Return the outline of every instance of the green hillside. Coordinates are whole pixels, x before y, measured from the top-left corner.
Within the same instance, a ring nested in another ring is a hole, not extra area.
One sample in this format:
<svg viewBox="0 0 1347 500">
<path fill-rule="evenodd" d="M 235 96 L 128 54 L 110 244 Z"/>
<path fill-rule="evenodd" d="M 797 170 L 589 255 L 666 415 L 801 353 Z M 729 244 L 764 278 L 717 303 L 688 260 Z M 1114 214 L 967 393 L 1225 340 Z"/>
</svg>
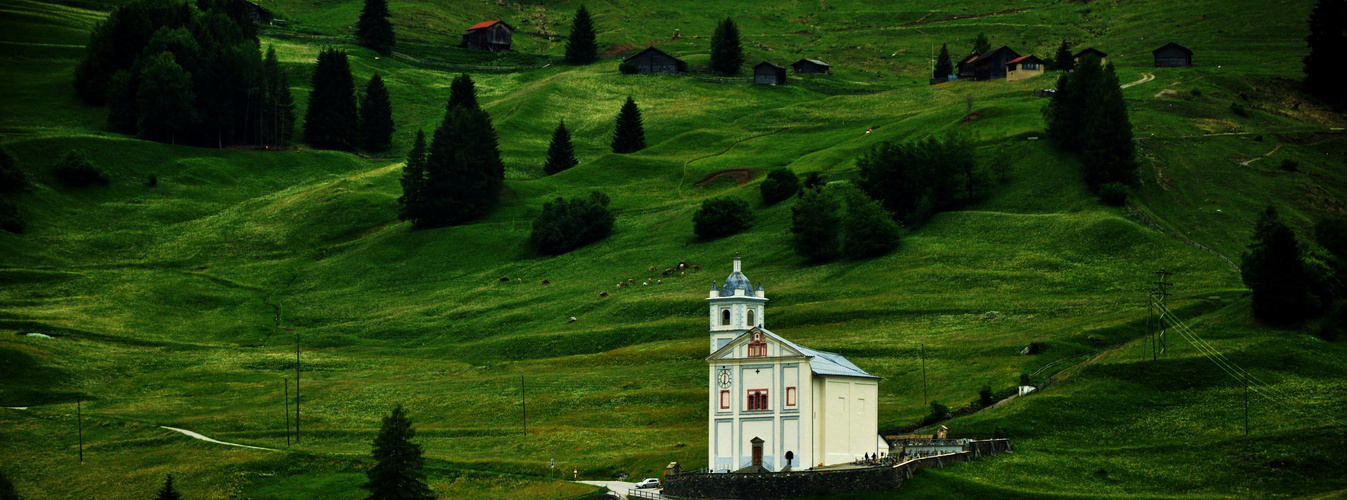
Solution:
<svg viewBox="0 0 1347 500">
<path fill-rule="evenodd" d="M 1323 216 L 1347 212 L 1347 119 L 1307 99 L 1298 88 L 1310 2 L 1038 2 L 1010 8 L 990 2 L 787 1 L 764 7 L 751 2 L 602 2 L 591 5 L 605 58 L 584 68 L 557 63 L 576 3 L 390 1 L 399 40 L 394 57 L 378 57 L 350 39 L 362 1 L 263 1 L 287 26 L 262 30 L 262 44 L 276 47 L 303 115 L 314 58 L 324 45 L 347 50 L 359 85 L 378 72 L 391 90 L 397 128 L 391 152 L 365 155 L 297 148 L 286 151 L 196 148 L 143 141 L 112 132 L 103 109 L 78 102 L 70 83 L 89 31 L 117 2 L 0 1 L 0 145 L 14 154 L 33 185 L 12 198 L 29 224 L 23 235 L 0 232 L 0 407 L 0 431 L 0 469 L 26 498 L 144 498 L 170 473 L 189 498 L 358 498 L 378 420 L 398 403 L 410 410 L 435 492 L 453 498 L 564 498 L 593 489 L 553 478 L 547 460 L 586 479 L 654 476 L 671 460 L 702 468 L 706 454 L 704 293 L 742 255 L 746 275 L 767 288 L 767 327 L 803 345 L 839 352 L 881 378 L 880 428 L 908 427 L 924 415 L 922 349 L 930 398 L 961 408 L 985 385 L 1008 390 L 1024 372 L 1050 384 L 1040 393 L 946 423 L 955 436 L 989 437 L 999 429 L 1014 440 L 1014 454 L 918 474 L 900 493 L 923 497 L 1290 497 L 1347 491 L 1347 373 L 1341 369 L 1347 346 L 1316 339 L 1317 324 L 1275 329 L 1252 320 L 1241 277 L 1225 260 L 1148 227 L 1123 209 L 1101 205 L 1082 182 L 1077 159 L 1042 140 L 1044 101 L 1030 92 L 1055 84 L 1055 74 L 1019 82 L 926 83 L 930 57 L 943 41 L 962 55 L 979 32 L 1022 53 L 1049 55 L 1063 37 L 1109 52 L 1125 88 L 1143 171 L 1131 203 L 1162 227 L 1238 262 L 1259 211 L 1273 201 L 1301 232 Z M 843 183 L 856 177 L 855 157 L 873 144 L 952 131 L 971 133 L 982 161 L 1005 165 L 1009 178 L 984 199 L 910 230 L 897 251 L 878 258 L 809 266 L 788 248 L 792 201 L 764 205 L 757 183 L 777 166 Z M 499 207 L 469 225 L 416 231 L 396 218 L 402 158 L 418 128 L 430 133 L 442 117 L 450 79 L 468 70 L 497 129 L 507 172 Z M 707 65 L 710 31 L 726 15 L 738 21 L 750 62 L 822 58 L 837 70 L 776 88 L 681 76 L 621 76 L 618 57 L 653 43 L 698 67 Z M 562 256 L 542 256 L 526 245 L 532 222 L 546 201 L 604 191 L 618 216 L 612 237 Z M 1143 334 L 1147 292 L 1158 268 L 1174 271 L 1170 307 L 1205 345 L 1171 329 L 1168 352 L 1153 362 Z M 723 195 L 743 196 L 753 206 L 757 224 L 744 233 L 711 242 L 693 236 L 691 216 L 703 199 Z M 497 17 L 519 27 L 514 53 L 494 56 L 453 48 L 462 27 Z M 641 105 L 650 148 L 628 156 L 608 153 L 613 119 L 627 95 Z M 76 147 L 111 174 L 109 187 L 70 188 L 56 181 L 49 165 Z M 575 140 L 580 166 L 546 178 L 541 169 L 551 130 L 564 118 Z M 287 445 L 283 380 L 294 375 L 295 337 L 302 343 L 302 443 Z M 1173 39 L 1195 50 L 1193 69 L 1151 68 L 1149 50 Z M 1244 435 L 1243 384 L 1210 359 L 1215 351 L 1256 378 Z M 285 451 L 234 448 L 190 439 L 160 426 L 184 428 L 221 440 Z M 752 170 L 750 182 L 703 181 L 732 168 Z M 680 261 L 702 269 L 639 286 Z M 527 435 L 522 427 L 521 380 L 527 392 Z M 1298 161 L 1298 172 L 1277 168 L 1283 158 Z M 1228 110 L 1236 100 L 1250 108 L 1246 117 Z M 1042 353 L 1018 355 L 1036 341 Z M 77 462 L 81 431 L 86 464 Z"/>
</svg>

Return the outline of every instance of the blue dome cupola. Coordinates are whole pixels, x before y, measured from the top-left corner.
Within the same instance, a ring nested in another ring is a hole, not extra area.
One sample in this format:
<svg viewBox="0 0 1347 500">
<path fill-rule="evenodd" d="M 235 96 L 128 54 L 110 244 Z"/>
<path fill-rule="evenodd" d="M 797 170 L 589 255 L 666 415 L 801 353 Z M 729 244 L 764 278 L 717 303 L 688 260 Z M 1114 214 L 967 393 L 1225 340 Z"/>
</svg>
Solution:
<svg viewBox="0 0 1347 500">
<path fill-rule="evenodd" d="M 765 293 L 760 283 L 756 288 L 741 271 L 741 258 L 735 257 L 733 263 L 733 271 L 720 286 L 712 285 L 708 296 L 711 343 L 710 352 L 715 351 L 750 328 L 764 326 Z"/>
</svg>

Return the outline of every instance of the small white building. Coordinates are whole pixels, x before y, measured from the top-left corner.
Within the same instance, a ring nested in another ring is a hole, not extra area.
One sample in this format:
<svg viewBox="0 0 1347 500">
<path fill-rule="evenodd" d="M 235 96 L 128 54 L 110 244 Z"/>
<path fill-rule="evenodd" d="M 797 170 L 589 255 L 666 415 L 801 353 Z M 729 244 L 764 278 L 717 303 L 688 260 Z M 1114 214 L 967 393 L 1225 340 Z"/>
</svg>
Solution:
<svg viewBox="0 0 1347 500">
<path fill-rule="evenodd" d="M 767 299 L 761 284 L 755 289 L 741 271 L 741 261 L 736 256 L 731 274 L 720 287 L 712 287 L 708 298 L 710 323 L 708 455 L 710 468 L 717 472 L 732 472 L 759 464 L 766 471 L 777 472 L 786 468 L 799 469 L 850 462 L 888 449 L 888 444 L 877 434 L 878 379 L 838 354 L 814 350 L 793 343 L 763 327 Z"/>
</svg>

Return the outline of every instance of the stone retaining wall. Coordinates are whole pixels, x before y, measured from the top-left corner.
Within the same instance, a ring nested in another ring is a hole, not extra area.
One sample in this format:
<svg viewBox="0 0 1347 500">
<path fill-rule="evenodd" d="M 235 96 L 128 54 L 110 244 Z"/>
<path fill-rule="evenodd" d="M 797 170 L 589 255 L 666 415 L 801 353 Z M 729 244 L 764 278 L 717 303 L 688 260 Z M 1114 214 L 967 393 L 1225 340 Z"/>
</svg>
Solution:
<svg viewBox="0 0 1347 500">
<path fill-rule="evenodd" d="M 948 464 L 966 462 L 976 457 L 989 456 L 1011 450 L 1007 439 L 971 441 L 967 451 L 933 456 L 912 460 L 896 465 L 849 469 L 756 474 L 712 473 L 684 473 L 666 478 L 663 494 L 670 497 L 756 500 L 785 498 L 798 496 L 896 489 L 918 469 L 926 467 L 943 467 Z"/>
</svg>

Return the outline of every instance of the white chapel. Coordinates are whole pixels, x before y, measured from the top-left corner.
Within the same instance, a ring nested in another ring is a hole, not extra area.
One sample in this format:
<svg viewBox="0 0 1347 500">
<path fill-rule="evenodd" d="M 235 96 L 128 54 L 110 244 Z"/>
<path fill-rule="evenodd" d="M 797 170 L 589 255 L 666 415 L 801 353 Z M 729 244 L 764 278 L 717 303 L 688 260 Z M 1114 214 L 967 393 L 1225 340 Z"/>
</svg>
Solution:
<svg viewBox="0 0 1347 500">
<path fill-rule="evenodd" d="M 866 455 L 888 450 L 888 446 L 878 434 L 877 414 L 879 378 L 862 370 L 841 355 L 810 349 L 796 344 L 764 328 L 766 296 L 760 283 L 755 289 L 741 270 L 741 260 L 735 257 L 732 272 L 720 287 L 712 287 L 708 297 L 710 326 L 708 448 L 710 468 L 716 472 L 801 470 L 819 466 L 851 462 Z"/>
</svg>

